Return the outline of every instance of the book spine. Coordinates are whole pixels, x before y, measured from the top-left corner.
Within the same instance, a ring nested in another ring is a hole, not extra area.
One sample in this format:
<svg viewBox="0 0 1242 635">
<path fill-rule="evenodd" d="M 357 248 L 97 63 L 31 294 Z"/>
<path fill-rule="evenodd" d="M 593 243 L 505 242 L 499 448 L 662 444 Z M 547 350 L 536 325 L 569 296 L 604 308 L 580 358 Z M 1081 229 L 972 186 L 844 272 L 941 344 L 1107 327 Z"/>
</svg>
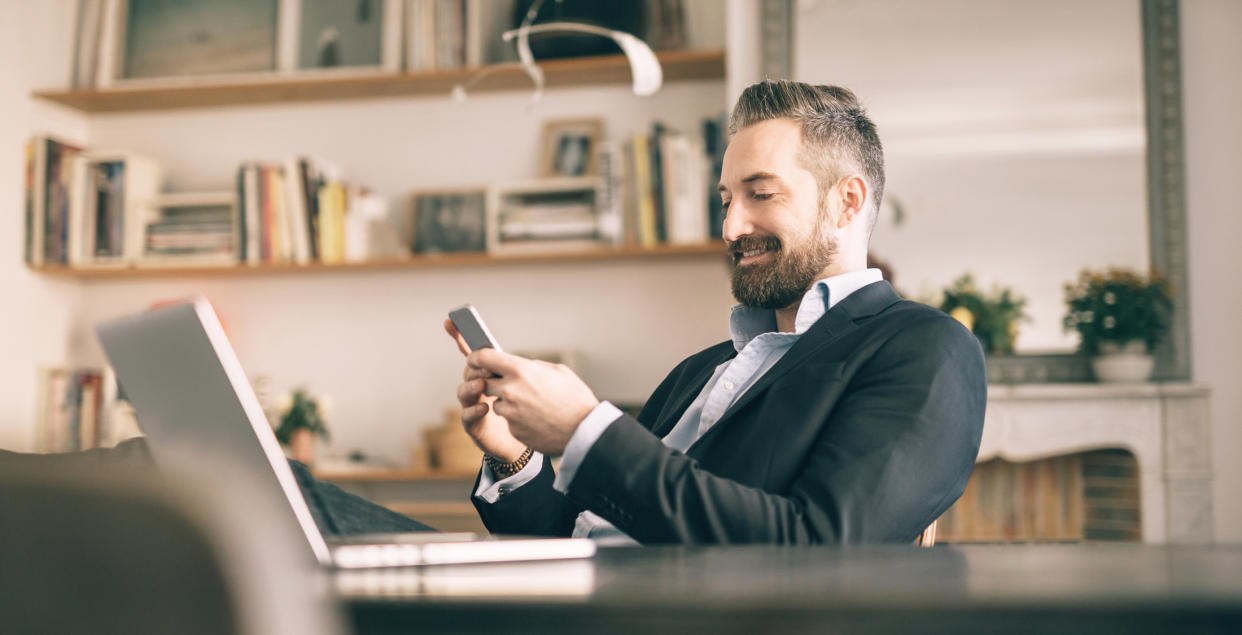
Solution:
<svg viewBox="0 0 1242 635">
<path fill-rule="evenodd" d="M 716 184 L 722 172 L 724 148 L 725 144 L 723 135 L 724 127 L 719 119 L 710 118 L 703 120 L 703 134 L 704 150 L 709 164 L 707 168 L 707 207 L 709 235 L 714 238 L 722 238 L 724 218 L 724 211 L 720 196 L 716 189 Z"/>
<path fill-rule="evenodd" d="M 246 264 L 253 266 L 259 264 L 262 260 L 262 206 L 260 196 L 260 189 L 258 165 L 252 163 L 244 165 L 246 224 Z"/>
<path fill-rule="evenodd" d="M 651 165 L 648 138 L 642 134 L 636 134 L 632 140 L 633 150 L 635 181 L 635 195 L 637 206 L 638 232 L 638 242 L 641 247 L 648 248 L 656 246 L 659 242 L 651 181 L 652 166 Z"/>
<path fill-rule="evenodd" d="M 318 194 L 319 186 L 317 178 L 312 169 L 309 160 L 302 158 L 297 161 L 300 178 L 300 183 L 303 189 L 303 199 L 305 203 L 305 211 L 308 253 L 310 260 L 317 261 L 321 259 L 319 251 L 318 236 L 319 232 L 318 225 Z"/>
<path fill-rule="evenodd" d="M 238 206 L 236 216 L 237 229 L 236 234 L 237 238 L 235 251 L 238 262 L 244 264 L 247 260 L 247 199 L 245 185 L 245 164 L 238 166 L 236 177 L 236 189 Z"/>
<path fill-rule="evenodd" d="M 668 241 L 667 228 L 667 211 L 664 206 L 665 199 L 664 194 L 663 170 L 662 140 L 667 131 L 659 121 L 653 123 L 651 139 L 648 150 L 650 166 L 649 172 L 652 206 L 657 243 L 664 243 Z"/>
<path fill-rule="evenodd" d="M 24 260 L 29 265 L 37 264 L 35 257 L 36 247 L 35 242 L 37 219 L 35 214 L 36 206 L 36 180 L 35 176 L 36 168 L 36 139 L 30 139 L 25 146 L 25 171 L 24 212 L 25 219 L 24 228 Z"/>
<path fill-rule="evenodd" d="M 273 247 L 274 243 L 273 228 L 274 230 L 271 194 L 270 168 L 261 164 L 257 167 L 258 173 L 260 208 L 260 262 L 269 263 L 274 261 Z"/>
</svg>

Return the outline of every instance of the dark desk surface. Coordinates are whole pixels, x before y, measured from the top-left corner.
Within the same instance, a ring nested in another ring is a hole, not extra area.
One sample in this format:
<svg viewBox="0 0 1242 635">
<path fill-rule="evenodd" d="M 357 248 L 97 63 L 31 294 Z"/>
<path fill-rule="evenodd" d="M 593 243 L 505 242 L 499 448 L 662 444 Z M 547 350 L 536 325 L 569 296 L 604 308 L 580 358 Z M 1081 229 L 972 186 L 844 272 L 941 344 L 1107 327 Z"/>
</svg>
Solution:
<svg viewBox="0 0 1242 635">
<path fill-rule="evenodd" d="M 693 632 L 733 633 L 818 632 L 906 633 L 1242 633 L 1242 547 L 1174 548 L 1133 545 L 1014 546 L 807 548 L 755 547 L 604 549 L 591 561 L 469 566 L 338 574 L 337 582 L 360 632 L 602 633 Z"/>
</svg>

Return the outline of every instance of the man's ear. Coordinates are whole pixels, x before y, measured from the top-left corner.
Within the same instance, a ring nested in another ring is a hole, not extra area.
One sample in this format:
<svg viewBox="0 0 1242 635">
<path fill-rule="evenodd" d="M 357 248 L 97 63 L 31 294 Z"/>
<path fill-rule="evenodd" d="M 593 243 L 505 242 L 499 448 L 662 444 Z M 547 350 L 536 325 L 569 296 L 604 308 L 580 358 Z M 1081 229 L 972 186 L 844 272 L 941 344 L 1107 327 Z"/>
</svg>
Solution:
<svg viewBox="0 0 1242 635">
<path fill-rule="evenodd" d="M 839 204 L 839 212 L 836 216 L 835 223 L 838 229 L 846 227 L 863 213 L 867 198 L 868 188 L 866 181 L 860 175 L 851 175 L 841 180 L 837 187 L 837 196 Z"/>
</svg>

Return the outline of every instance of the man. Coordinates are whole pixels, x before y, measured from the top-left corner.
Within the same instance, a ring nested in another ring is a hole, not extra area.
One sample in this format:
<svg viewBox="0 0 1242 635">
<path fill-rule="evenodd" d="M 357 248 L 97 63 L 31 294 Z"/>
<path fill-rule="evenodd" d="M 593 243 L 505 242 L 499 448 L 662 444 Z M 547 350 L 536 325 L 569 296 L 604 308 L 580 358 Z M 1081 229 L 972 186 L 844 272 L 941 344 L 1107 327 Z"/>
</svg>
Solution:
<svg viewBox="0 0 1242 635">
<path fill-rule="evenodd" d="M 745 89 L 733 113 L 719 188 L 727 214 L 722 233 L 732 256 L 732 292 L 740 303 L 729 316 L 732 339 L 688 357 L 660 384 L 636 419 L 601 401 L 567 368 L 485 349 L 470 353 L 458 394 L 465 429 L 487 455 L 472 497 L 485 524 L 495 533 L 586 536 L 644 543 L 845 543 L 910 542 L 961 495 L 976 458 L 987 397 L 982 349 L 968 330 L 938 311 L 901 299 L 865 260 L 884 185 L 883 154 L 877 131 L 849 90 L 784 81 L 765 81 Z M 450 322 L 444 327 L 466 349 Z M 555 471 L 548 457 L 563 457 Z"/>
</svg>

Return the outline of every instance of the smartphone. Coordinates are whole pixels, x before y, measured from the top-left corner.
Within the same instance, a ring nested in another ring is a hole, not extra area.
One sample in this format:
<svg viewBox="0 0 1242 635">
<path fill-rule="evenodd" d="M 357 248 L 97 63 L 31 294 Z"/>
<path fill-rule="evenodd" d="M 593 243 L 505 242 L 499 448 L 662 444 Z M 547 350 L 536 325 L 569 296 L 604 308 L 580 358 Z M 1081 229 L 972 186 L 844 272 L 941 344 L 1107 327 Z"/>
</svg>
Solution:
<svg viewBox="0 0 1242 635">
<path fill-rule="evenodd" d="M 477 350 L 481 348 L 492 348 L 499 351 L 501 348 L 473 305 L 468 304 L 464 306 L 449 312 L 449 318 L 462 336 L 471 350 Z"/>
</svg>

